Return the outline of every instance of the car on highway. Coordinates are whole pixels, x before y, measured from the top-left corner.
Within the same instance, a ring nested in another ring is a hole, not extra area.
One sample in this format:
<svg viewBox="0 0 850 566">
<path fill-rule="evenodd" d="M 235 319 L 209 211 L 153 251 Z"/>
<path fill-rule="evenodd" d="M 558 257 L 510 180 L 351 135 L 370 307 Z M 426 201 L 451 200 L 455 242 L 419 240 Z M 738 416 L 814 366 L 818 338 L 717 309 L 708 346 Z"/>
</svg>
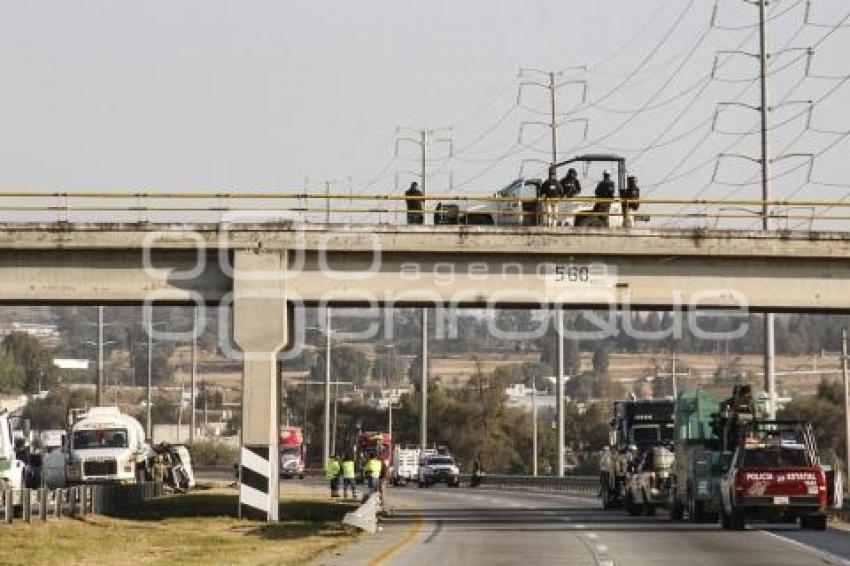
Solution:
<svg viewBox="0 0 850 566">
<path fill-rule="evenodd" d="M 418 487 L 429 487 L 437 483 L 444 483 L 451 487 L 459 487 L 460 482 L 459 477 L 460 471 L 453 458 L 448 455 L 434 455 L 425 457 L 420 463 L 418 479 Z"/>
<path fill-rule="evenodd" d="M 810 441 L 802 441 L 813 438 L 810 426 L 804 427 L 804 437 L 791 437 L 777 426 L 765 429 L 769 434 L 760 438 L 748 432 L 749 438 L 740 444 L 732 457 L 731 464 L 721 480 L 721 523 L 724 529 L 744 529 L 749 519 L 763 519 L 776 522 L 785 521 L 798 521 L 802 529 L 825 530 L 827 523 L 827 489 L 825 475 Z"/>
</svg>

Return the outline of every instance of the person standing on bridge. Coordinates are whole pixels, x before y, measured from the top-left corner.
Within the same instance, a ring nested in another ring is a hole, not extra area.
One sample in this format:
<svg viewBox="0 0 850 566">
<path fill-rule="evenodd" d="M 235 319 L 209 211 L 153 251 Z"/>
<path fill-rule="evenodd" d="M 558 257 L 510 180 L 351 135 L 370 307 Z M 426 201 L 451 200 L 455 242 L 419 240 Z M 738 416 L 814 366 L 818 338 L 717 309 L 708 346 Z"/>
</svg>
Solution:
<svg viewBox="0 0 850 566">
<path fill-rule="evenodd" d="M 562 197 L 566 198 L 573 198 L 581 193 L 581 184 L 578 178 L 576 169 L 570 168 L 567 173 L 567 175 L 560 181 Z"/>
<path fill-rule="evenodd" d="M 604 201 L 596 202 L 594 206 L 594 212 L 600 213 L 600 217 L 604 225 L 609 225 L 609 215 L 611 207 L 611 200 L 615 195 L 615 187 L 614 183 L 611 179 L 611 173 L 606 169 L 603 173 L 603 180 L 599 182 L 596 188 L 595 195 L 596 199 L 605 199 Z"/>
<path fill-rule="evenodd" d="M 357 499 L 356 486 L 355 461 L 353 456 L 349 451 L 344 457 L 342 464 L 343 497 L 347 499 L 349 489 L 350 487 L 352 498 Z"/>
<path fill-rule="evenodd" d="M 549 178 L 540 186 L 540 197 L 542 197 L 542 220 L 539 225 L 548 226 L 556 226 L 558 219 L 558 199 L 560 196 L 560 185 L 557 179 L 556 173 L 553 168 L 549 174 Z"/>
<path fill-rule="evenodd" d="M 405 192 L 407 212 L 407 223 L 410 225 L 424 225 L 424 214 L 421 212 L 424 207 L 424 202 L 422 198 L 425 194 L 420 190 L 417 182 L 412 182 L 409 189 Z"/>
<path fill-rule="evenodd" d="M 339 487 L 341 467 L 339 460 L 336 454 L 330 456 L 325 467 L 325 477 L 330 483 L 331 497 L 339 497 Z"/>
</svg>

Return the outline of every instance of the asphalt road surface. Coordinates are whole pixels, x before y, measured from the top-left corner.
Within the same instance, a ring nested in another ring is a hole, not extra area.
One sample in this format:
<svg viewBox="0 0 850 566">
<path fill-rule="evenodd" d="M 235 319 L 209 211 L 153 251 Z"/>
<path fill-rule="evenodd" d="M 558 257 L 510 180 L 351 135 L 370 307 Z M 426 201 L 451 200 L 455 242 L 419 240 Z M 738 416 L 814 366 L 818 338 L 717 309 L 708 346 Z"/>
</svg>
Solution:
<svg viewBox="0 0 850 566">
<path fill-rule="evenodd" d="M 506 492 L 486 490 L 409 487 L 389 490 L 386 502 L 393 515 L 382 522 L 382 531 L 374 536 L 363 536 L 360 541 L 317 560 L 322 565 L 427 565 L 434 566 L 467 565 L 544 565 L 651 566 L 753 565 L 786 566 L 850 564 L 850 532 L 833 529 L 823 532 L 800 531 L 796 526 L 757 525 L 745 531 L 724 531 L 715 525 L 695 525 L 671 522 L 665 516 L 633 518 L 618 510 L 603 511 L 597 499 L 552 493 Z"/>
</svg>

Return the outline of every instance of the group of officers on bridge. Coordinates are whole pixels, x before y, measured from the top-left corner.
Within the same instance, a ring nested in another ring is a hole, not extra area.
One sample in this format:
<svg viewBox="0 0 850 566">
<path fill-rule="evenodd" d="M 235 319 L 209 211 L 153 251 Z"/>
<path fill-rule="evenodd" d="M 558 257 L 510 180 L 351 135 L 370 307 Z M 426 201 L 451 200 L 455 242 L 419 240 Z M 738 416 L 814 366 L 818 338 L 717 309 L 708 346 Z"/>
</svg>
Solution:
<svg viewBox="0 0 850 566">
<path fill-rule="evenodd" d="M 537 187 L 536 202 L 530 203 L 535 212 L 536 224 L 542 226 L 557 226 L 559 216 L 558 205 L 561 199 L 575 198 L 582 190 L 576 169 L 570 168 L 564 178 L 558 180 L 554 169 L 550 171 L 548 178 Z M 407 223 L 411 225 L 423 225 L 425 221 L 425 203 L 424 194 L 417 182 L 412 182 L 405 194 L 407 214 Z M 600 200 L 594 204 L 593 212 L 606 217 L 610 212 L 611 200 L 615 198 L 615 184 L 611 177 L 610 171 L 604 170 L 602 179 L 596 186 L 595 197 Z M 620 189 L 619 198 L 634 201 L 640 198 L 640 191 L 635 176 L 628 176 L 625 188 Z M 636 209 L 637 202 L 629 202 L 629 208 Z"/>
</svg>

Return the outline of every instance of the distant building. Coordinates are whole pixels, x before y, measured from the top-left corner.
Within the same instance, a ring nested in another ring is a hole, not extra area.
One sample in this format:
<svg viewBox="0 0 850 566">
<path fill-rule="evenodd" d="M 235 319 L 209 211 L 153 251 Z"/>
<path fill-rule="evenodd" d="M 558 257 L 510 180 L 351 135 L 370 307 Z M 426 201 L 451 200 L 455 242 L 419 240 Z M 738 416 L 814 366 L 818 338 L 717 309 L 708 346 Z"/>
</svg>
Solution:
<svg viewBox="0 0 850 566">
<path fill-rule="evenodd" d="M 56 325 L 47 324 L 11 322 L 9 323 L 0 324 L 0 340 L 5 339 L 6 336 L 15 332 L 19 332 L 29 334 L 37 339 L 46 346 L 51 347 L 57 346 L 60 340 L 60 334 Z"/>
</svg>

